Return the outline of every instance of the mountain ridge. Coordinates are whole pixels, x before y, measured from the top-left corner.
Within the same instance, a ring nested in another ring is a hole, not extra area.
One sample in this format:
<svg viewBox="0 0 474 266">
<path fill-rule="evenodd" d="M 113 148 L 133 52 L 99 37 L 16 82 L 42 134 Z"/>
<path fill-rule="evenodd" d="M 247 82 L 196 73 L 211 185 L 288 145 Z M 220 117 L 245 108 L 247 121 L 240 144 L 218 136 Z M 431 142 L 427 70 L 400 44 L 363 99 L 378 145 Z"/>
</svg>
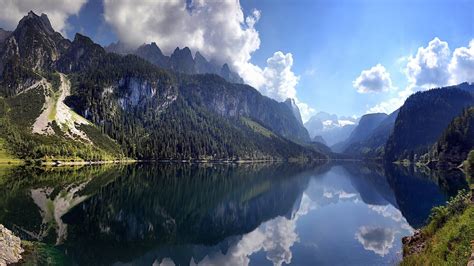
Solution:
<svg viewBox="0 0 474 266">
<path fill-rule="evenodd" d="M 15 99 L 33 85 L 43 80 L 51 84 L 51 96 L 43 95 L 36 90 L 30 96 L 37 100 L 39 108 L 51 99 L 60 99 L 52 106 L 61 106 L 60 110 L 69 109 L 91 122 L 92 127 L 83 132 L 87 137 L 108 138 L 112 141 L 106 148 L 88 144 L 85 140 L 64 138 L 76 128 L 84 128 L 78 120 L 73 120 L 70 127 L 61 127 L 62 123 L 51 120 L 41 127 L 55 134 L 46 137 L 31 131 L 33 120 L 19 127 L 11 116 L 5 115 L 4 119 L 10 123 L 24 142 L 34 139 L 45 144 L 32 143 L 46 148 L 40 157 L 35 153 L 17 153 L 20 157 L 36 159 L 44 157 L 58 158 L 58 152 L 50 153 L 52 143 L 45 140 L 51 138 L 60 139 L 68 145 L 99 149 L 95 152 L 105 152 L 111 156 L 127 156 L 141 159 L 254 160 L 323 159 L 327 157 L 312 148 L 302 145 L 310 140 L 307 132 L 285 103 L 279 103 L 262 95 L 255 89 L 247 85 L 231 83 L 215 74 L 189 75 L 178 71 L 166 70 L 135 55 L 121 55 L 110 53 L 87 37 L 78 33 L 72 42 L 62 37 L 60 33 L 52 32 L 46 15 L 38 16 L 32 12 L 23 18 L 18 27 L 5 41 L 12 44 L 1 51 L 2 76 L 0 82 L 0 91 L 9 99 Z M 189 69 L 194 60 L 188 47 L 176 50 L 174 62 L 183 62 L 172 67 Z M 71 86 L 64 98 L 60 85 L 70 81 Z M 40 116 L 40 108 L 28 114 L 33 118 Z M 22 102 L 18 102 L 14 110 L 27 108 Z M 15 149 L 15 141 L 10 141 L 10 148 Z M 91 159 L 83 155 L 80 159 Z M 32 46 L 28 40 L 35 40 Z M 65 151 L 64 156 L 71 156 Z M 156 45 L 155 52 L 160 51 Z"/>
<path fill-rule="evenodd" d="M 216 74 L 233 83 L 244 83 L 243 79 L 236 73 L 231 70 L 227 63 L 225 63 L 221 66 L 219 66 L 215 63 L 209 61 L 198 51 L 195 52 L 195 56 L 193 58 L 191 50 L 187 47 L 182 48 L 176 47 L 174 51 L 168 56 L 164 54 L 155 42 L 148 44 L 143 44 L 136 49 L 130 48 L 119 42 L 113 43 L 103 48 L 108 52 L 111 52 L 123 55 L 134 54 L 160 67 L 187 74 Z"/>
</svg>

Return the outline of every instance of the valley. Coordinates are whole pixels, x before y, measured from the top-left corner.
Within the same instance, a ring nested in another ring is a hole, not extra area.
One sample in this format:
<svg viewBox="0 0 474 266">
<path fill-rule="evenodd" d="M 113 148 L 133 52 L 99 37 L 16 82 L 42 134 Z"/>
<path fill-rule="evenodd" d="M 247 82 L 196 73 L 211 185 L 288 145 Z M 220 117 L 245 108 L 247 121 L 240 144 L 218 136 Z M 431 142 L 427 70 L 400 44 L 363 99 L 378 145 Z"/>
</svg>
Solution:
<svg viewBox="0 0 474 266">
<path fill-rule="evenodd" d="M 279 51 L 266 61 L 266 67 L 253 66 L 249 60 L 226 62 L 236 56 L 224 48 L 218 56 L 211 46 L 169 48 L 171 40 L 165 39 L 132 45 L 119 38 L 106 46 L 96 33 L 88 37 L 82 30 L 72 35 L 64 29 L 52 28 L 59 17 L 30 11 L 10 30 L 0 29 L 0 194 L 0 246 L 10 242 L 17 256 L 0 257 L 0 264 L 17 263 L 31 265 L 160 265 L 164 264 L 243 265 L 287 265 L 376 265 L 389 264 L 418 265 L 427 262 L 434 265 L 468 263 L 467 243 L 474 238 L 472 196 L 474 169 L 474 85 L 469 78 L 446 77 L 441 86 L 420 87 L 411 75 L 420 74 L 410 68 L 422 56 L 402 58 L 409 61 L 406 72 L 410 82 L 406 90 L 398 92 L 385 68 L 379 64 L 363 72 L 352 83 L 358 94 L 382 92 L 400 96 L 396 108 L 366 108 L 366 112 L 347 116 L 326 112 L 310 106 L 297 95 L 295 85 L 315 74 L 308 70 L 299 77 L 292 72 L 293 56 Z M 240 20 L 246 35 L 258 34 L 253 25 L 260 19 L 260 13 L 252 10 L 252 15 Z M 184 9 L 197 17 L 203 12 L 191 0 Z M 452 56 L 467 55 L 467 49 L 458 49 Z M 318 99 L 322 106 L 336 98 Z M 373 80 L 379 73 L 383 78 L 379 83 Z M 427 49 L 441 41 L 436 37 Z M 452 59 L 448 71 L 458 61 Z M 373 84 L 383 86 L 370 91 Z M 215 38 L 216 31 L 205 38 Z"/>
</svg>

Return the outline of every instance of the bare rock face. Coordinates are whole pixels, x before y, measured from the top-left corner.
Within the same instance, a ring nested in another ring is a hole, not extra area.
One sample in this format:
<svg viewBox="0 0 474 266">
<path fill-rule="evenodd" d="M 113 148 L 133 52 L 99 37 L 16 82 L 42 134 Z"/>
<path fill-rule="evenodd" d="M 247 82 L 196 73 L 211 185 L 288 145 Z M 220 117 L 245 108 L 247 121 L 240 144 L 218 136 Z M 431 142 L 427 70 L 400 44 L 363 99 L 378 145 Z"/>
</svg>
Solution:
<svg viewBox="0 0 474 266">
<path fill-rule="evenodd" d="M 414 234 L 411 236 L 407 236 L 402 238 L 402 243 L 404 247 L 403 250 L 403 256 L 406 257 L 414 254 L 418 254 L 422 252 L 425 249 L 426 245 L 426 240 L 421 231 L 422 230 L 415 230 Z"/>
<path fill-rule="evenodd" d="M 20 254 L 24 251 L 21 246 L 21 242 L 20 238 L 16 236 L 9 230 L 0 224 L 0 266 L 6 265 L 18 262 L 22 258 Z"/>
</svg>

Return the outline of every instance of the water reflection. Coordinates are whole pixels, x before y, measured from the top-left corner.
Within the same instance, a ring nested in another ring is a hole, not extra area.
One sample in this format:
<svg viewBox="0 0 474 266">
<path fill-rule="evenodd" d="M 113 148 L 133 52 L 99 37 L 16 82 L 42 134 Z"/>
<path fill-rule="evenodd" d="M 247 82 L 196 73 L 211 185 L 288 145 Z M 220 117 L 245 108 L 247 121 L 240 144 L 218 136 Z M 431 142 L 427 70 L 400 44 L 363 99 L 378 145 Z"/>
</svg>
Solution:
<svg viewBox="0 0 474 266">
<path fill-rule="evenodd" d="M 462 175 L 456 172 L 443 173 L 411 168 L 407 169 L 392 165 L 363 164 L 354 163 L 315 165 L 285 164 L 214 165 L 192 164 L 145 164 L 122 166 L 42 169 L 14 168 L 0 171 L 0 193 L 6 196 L 0 199 L 0 222 L 25 238 L 57 244 L 77 265 L 165 265 L 169 263 L 179 265 L 197 264 L 204 265 L 272 265 L 294 264 L 299 265 L 375 265 L 396 263 L 401 255 L 401 238 L 425 222 L 431 207 L 444 203 L 447 198 L 466 185 Z"/>
</svg>

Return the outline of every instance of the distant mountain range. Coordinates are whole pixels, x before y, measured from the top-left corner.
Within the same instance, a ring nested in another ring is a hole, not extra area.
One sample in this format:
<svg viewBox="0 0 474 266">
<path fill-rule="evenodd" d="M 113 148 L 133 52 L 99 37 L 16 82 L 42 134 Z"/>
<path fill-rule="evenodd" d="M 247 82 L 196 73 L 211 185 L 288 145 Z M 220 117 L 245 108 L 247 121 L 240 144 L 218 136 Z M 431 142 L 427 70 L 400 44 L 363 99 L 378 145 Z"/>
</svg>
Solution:
<svg viewBox="0 0 474 266">
<path fill-rule="evenodd" d="M 313 116 L 304 124 L 310 136 L 313 140 L 325 143 L 329 146 L 331 146 L 347 139 L 351 133 L 358 123 L 358 119 L 350 117 L 338 117 L 337 115 L 331 114 L 324 112 L 320 112 Z"/>
<path fill-rule="evenodd" d="M 177 49 L 169 56 L 164 55 L 156 43 L 146 44 L 128 51 L 120 42 L 104 48 L 78 33 L 72 42 L 53 29 L 46 14 L 39 16 L 30 11 L 12 32 L 0 29 L 0 144 L 1 160 L 99 160 L 131 158 L 169 160 L 275 160 L 345 158 L 383 159 L 389 162 L 405 160 L 439 165 L 460 163 L 472 146 L 472 107 L 474 103 L 474 85 L 468 83 L 416 93 L 408 98 L 402 107 L 389 115 L 380 113 L 363 115 L 360 119 L 319 112 L 303 124 L 299 109 L 294 99 L 278 102 L 262 95 L 255 89 L 245 84 L 226 64 L 220 65 L 206 59 L 197 51 L 193 57 L 189 48 Z"/>
<path fill-rule="evenodd" d="M 236 73 L 231 70 L 227 63 L 220 65 L 216 62 L 209 62 L 198 50 L 193 58 L 191 50 L 187 47 L 180 49 L 178 46 L 170 56 L 163 55 L 164 54 L 154 41 L 150 44 L 144 44 L 134 50 L 119 42 L 111 44 L 105 48 L 106 51 L 123 55 L 132 54 L 136 55 L 144 59 L 157 66 L 177 72 L 188 74 L 216 74 L 233 83 L 244 83 L 242 78 Z"/>
<path fill-rule="evenodd" d="M 463 83 L 456 86 L 451 86 L 417 93 L 409 97 L 403 106 L 389 115 L 383 114 L 369 114 L 362 116 L 358 124 L 347 139 L 331 147 L 334 152 L 340 152 L 355 158 L 373 158 L 383 159 L 389 162 L 407 160 L 413 162 L 422 162 L 428 164 L 437 164 L 442 165 L 447 163 L 459 164 L 467 157 L 467 153 L 474 147 L 469 138 L 473 138 L 470 120 L 470 111 L 474 105 L 474 84 Z"/>
<path fill-rule="evenodd" d="M 371 134 L 380 124 L 383 121 L 388 117 L 385 113 L 374 113 L 372 114 L 367 114 L 362 116 L 358 124 L 351 133 L 347 139 L 332 146 L 333 150 L 339 152 L 352 153 L 348 150 L 354 148 L 354 145 L 365 141 Z"/>
<path fill-rule="evenodd" d="M 20 21 L 14 32 L 2 31 L 0 41 L 0 106 L 0 140 L 2 152 L 13 158 L 51 160 L 100 160 L 122 158 L 181 160 L 256 160 L 323 159 L 327 157 L 321 150 L 311 146 L 309 134 L 303 125 L 294 101 L 278 102 L 262 95 L 252 87 L 242 84 L 226 64 L 220 67 L 208 61 L 197 52 L 194 58 L 188 48 L 176 49 L 171 56 L 164 56 L 156 44 L 144 45 L 131 52 L 110 53 L 87 37 L 77 33 L 72 42 L 53 29 L 46 14 L 39 16 L 31 12 Z M 119 52 L 117 45 L 107 47 L 109 51 Z"/>
</svg>

